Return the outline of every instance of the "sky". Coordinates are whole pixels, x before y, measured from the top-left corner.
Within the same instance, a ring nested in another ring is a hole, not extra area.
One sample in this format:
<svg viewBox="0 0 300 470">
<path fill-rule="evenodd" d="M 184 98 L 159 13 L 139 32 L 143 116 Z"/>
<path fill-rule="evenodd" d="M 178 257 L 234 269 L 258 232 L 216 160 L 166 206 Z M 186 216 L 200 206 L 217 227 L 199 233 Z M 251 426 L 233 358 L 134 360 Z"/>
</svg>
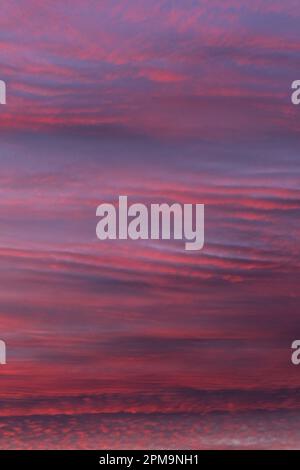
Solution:
<svg viewBox="0 0 300 470">
<path fill-rule="evenodd" d="M 300 221 L 300 107 L 291 105 L 291 83 L 300 77 L 300 12 L 298 0 L 198 0 L 125 0 L 121 1 L 71 0 L 2 0 L 0 20 L 0 78 L 7 83 L 7 105 L 0 107 L 0 338 L 7 343 L 8 365 L 0 367 L 0 448 L 273 448 L 299 448 L 300 370 L 291 364 L 291 343 L 299 337 Z M 96 207 L 103 202 L 116 203 L 119 195 L 127 194 L 130 202 L 205 203 L 205 246 L 201 252 L 186 252 L 181 241 L 99 241 L 96 237 Z"/>
</svg>

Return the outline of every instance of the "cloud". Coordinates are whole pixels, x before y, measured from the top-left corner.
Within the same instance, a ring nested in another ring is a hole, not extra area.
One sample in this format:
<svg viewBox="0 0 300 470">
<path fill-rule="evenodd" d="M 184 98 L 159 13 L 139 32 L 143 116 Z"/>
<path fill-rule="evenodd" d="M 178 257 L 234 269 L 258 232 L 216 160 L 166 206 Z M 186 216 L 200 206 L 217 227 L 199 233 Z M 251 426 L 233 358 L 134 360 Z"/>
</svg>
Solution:
<svg viewBox="0 0 300 470">
<path fill-rule="evenodd" d="M 290 83 L 297 78 L 299 59 L 298 1 L 207 1 L 95 1 L 72 0 L 44 2 L 2 1 L 0 46 L 1 78 L 7 81 L 7 107 L 1 107 L 0 241 L 0 308 L 1 338 L 7 342 L 9 364 L 1 369 L 0 448 L 113 448 L 157 448 L 233 448 L 298 447 L 299 375 L 290 362 L 290 344 L 297 334 L 299 304 L 299 110 L 290 104 Z M 102 202 L 116 203 L 120 194 L 127 194 L 131 202 L 205 203 L 205 246 L 200 255 L 188 256 L 179 242 L 97 242 L 95 208 Z"/>
</svg>

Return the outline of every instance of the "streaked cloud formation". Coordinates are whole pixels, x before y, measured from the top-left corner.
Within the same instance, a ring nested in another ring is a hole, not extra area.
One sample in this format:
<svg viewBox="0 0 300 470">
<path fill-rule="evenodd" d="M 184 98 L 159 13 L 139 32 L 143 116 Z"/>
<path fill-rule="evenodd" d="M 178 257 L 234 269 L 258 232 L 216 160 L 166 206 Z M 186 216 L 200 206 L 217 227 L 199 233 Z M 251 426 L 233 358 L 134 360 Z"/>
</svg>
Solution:
<svg viewBox="0 0 300 470">
<path fill-rule="evenodd" d="M 0 242 L 0 336 L 8 345 L 8 365 L 1 370 L 0 448 L 33 446 L 42 429 L 49 433 L 35 445 L 42 447 L 160 446 L 153 439 L 155 429 L 164 447 L 294 447 L 289 428 L 296 428 L 299 415 L 299 372 L 290 363 L 290 344 L 299 334 L 299 242 L 300 230 L 299 109 L 290 103 L 290 84 L 300 76 L 299 8 L 297 1 L 169 1 L 60 1 L 2 0 L 0 36 L 1 79 L 7 82 L 7 106 L 1 107 Z M 96 206 L 103 202 L 116 202 L 119 194 L 127 194 L 131 202 L 206 203 L 206 246 L 201 253 L 190 255 L 177 242 L 99 242 L 96 238 Z M 183 426 L 199 429 L 188 442 L 178 430 Z M 246 427 L 244 439 L 236 440 L 235 433 L 242 425 Z M 280 417 L 283 435 L 272 424 Z M 270 440 L 258 433 L 257 426 L 265 428 Z M 119 432 L 124 432 L 124 442 L 118 441 Z M 220 429 L 216 437 L 208 427 Z M 98 432 L 100 441 L 90 440 Z"/>
</svg>

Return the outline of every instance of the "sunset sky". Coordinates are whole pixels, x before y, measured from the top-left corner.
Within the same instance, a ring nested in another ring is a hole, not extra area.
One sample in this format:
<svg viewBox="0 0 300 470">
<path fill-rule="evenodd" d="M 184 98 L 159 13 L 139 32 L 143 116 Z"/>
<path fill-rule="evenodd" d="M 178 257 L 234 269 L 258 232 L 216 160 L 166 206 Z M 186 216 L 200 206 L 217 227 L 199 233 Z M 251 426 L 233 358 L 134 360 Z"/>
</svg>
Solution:
<svg viewBox="0 0 300 470">
<path fill-rule="evenodd" d="M 0 105 L 0 338 L 7 343 L 8 364 L 0 367 L 0 448 L 9 448 L 300 448 L 300 369 L 291 364 L 291 342 L 300 338 L 300 107 L 291 105 L 291 83 L 300 77 L 300 0 L 99 0 L 2 0 L 0 7 L 0 78 L 7 83 L 7 105 Z M 103 202 L 116 203 L 120 194 L 128 195 L 129 202 L 205 203 L 205 246 L 201 252 L 186 252 L 182 241 L 99 241 L 96 237 L 96 207 Z"/>
</svg>

